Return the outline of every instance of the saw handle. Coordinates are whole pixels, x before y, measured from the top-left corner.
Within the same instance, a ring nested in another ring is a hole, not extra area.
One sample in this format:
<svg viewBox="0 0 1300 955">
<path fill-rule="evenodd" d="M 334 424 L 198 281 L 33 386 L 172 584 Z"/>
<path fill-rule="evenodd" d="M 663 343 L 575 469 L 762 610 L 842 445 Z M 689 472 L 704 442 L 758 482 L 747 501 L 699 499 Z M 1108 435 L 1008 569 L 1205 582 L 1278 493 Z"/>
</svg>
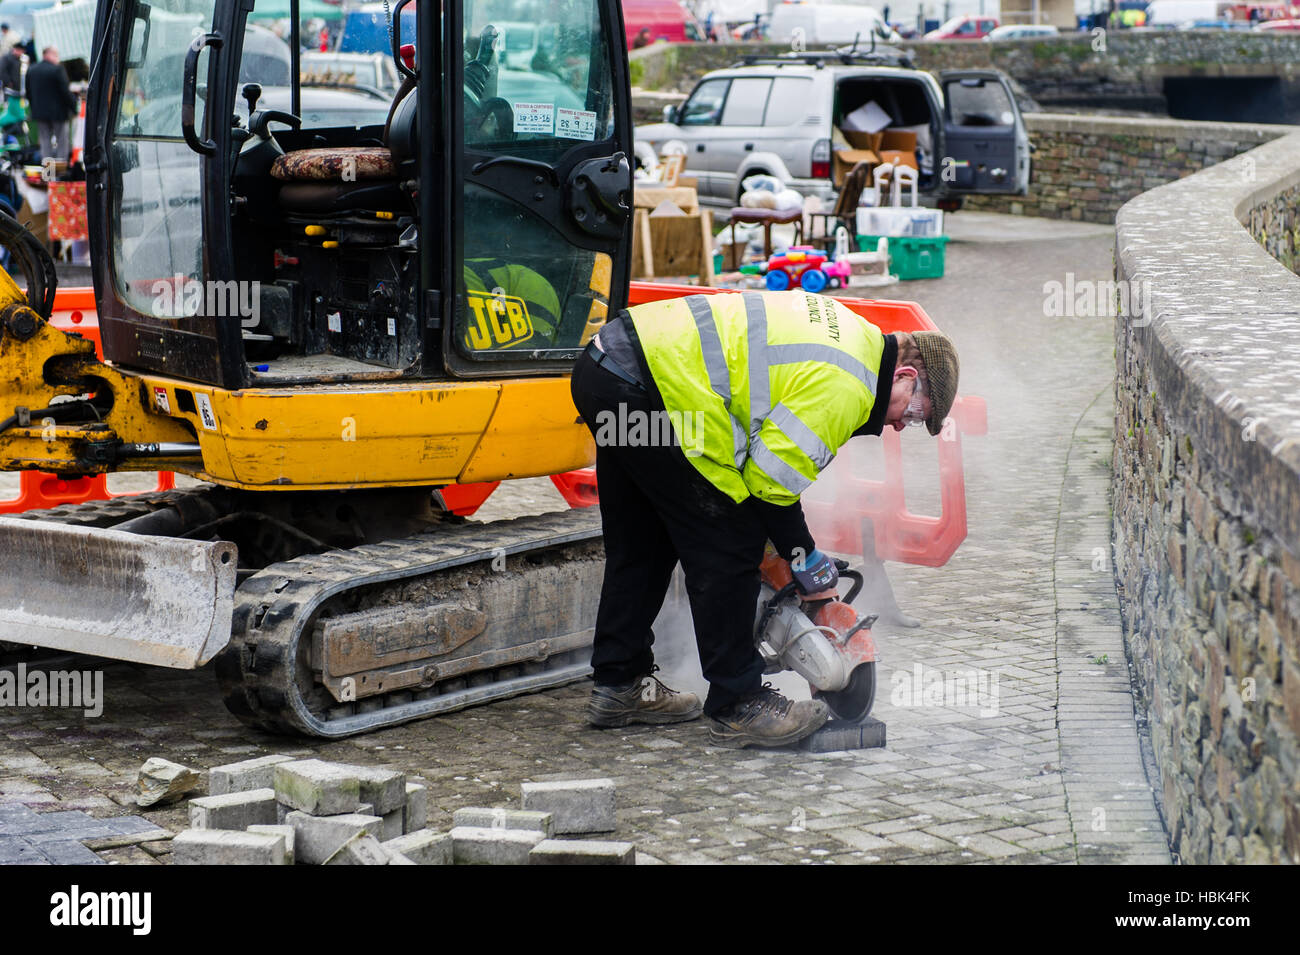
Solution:
<svg viewBox="0 0 1300 955">
<path fill-rule="evenodd" d="M 837 569 L 841 578 L 846 577 L 853 581 L 848 594 L 841 599 L 848 604 L 852 604 L 860 592 L 864 584 L 864 577 L 860 571 L 850 570 L 847 562 L 836 558 Z"/>
</svg>

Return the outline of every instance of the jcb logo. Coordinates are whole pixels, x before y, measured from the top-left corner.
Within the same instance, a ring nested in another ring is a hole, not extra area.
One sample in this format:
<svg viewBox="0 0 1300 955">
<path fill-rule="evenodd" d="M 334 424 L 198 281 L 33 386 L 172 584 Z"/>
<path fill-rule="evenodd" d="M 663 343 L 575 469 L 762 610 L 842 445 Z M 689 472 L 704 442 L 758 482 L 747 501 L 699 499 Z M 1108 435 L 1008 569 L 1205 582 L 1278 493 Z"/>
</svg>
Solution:
<svg viewBox="0 0 1300 955">
<path fill-rule="evenodd" d="M 476 350 L 508 347 L 528 340 L 533 334 L 533 325 L 523 300 L 513 296 L 476 292 L 467 292 L 467 303 L 473 315 L 466 336 L 466 343 L 469 348 Z"/>
</svg>

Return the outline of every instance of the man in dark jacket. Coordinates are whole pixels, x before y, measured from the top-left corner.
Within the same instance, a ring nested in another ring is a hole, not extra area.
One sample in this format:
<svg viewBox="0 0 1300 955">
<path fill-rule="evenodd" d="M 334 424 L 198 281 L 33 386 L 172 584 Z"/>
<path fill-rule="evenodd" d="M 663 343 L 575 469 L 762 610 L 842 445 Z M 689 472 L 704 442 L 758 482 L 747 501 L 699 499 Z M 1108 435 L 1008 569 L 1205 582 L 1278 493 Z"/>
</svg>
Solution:
<svg viewBox="0 0 1300 955">
<path fill-rule="evenodd" d="M 42 158 L 69 159 L 70 150 L 69 123 L 78 110 L 78 98 L 71 92 L 68 76 L 60 64 L 57 49 L 51 46 L 43 48 L 41 61 L 27 69 L 26 94 L 30 105 L 32 118 L 37 122 Z"/>
<path fill-rule="evenodd" d="M 0 90 L 4 91 L 6 99 L 11 91 L 20 96 L 23 88 L 22 81 L 22 62 L 23 52 L 20 45 L 14 44 L 0 56 Z"/>
</svg>

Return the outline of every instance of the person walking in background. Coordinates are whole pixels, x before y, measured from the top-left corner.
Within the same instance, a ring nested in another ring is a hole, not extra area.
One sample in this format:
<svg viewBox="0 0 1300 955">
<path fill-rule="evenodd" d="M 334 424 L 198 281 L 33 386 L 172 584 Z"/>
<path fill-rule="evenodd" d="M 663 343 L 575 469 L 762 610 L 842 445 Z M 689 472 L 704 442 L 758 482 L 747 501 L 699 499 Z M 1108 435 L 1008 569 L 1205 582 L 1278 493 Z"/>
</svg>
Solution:
<svg viewBox="0 0 1300 955">
<path fill-rule="evenodd" d="M 70 152 L 70 120 L 78 111 L 78 100 L 71 90 L 68 76 L 60 63 L 57 49 L 50 46 L 43 49 L 41 61 L 28 68 L 26 80 L 26 93 L 32 117 L 37 123 L 42 158 L 68 159 Z"/>
<path fill-rule="evenodd" d="M 0 88 L 4 93 L 5 99 L 12 95 L 21 97 L 23 88 L 23 51 L 21 45 L 14 44 L 0 55 Z"/>
<path fill-rule="evenodd" d="M 650 29 L 643 26 L 634 39 L 633 44 L 633 49 L 638 49 L 643 48 L 650 44 L 651 38 Z"/>
<path fill-rule="evenodd" d="M 20 38 L 17 32 L 11 29 L 9 23 L 0 23 L 0 54 L 5 54 L 18 42 Z"/>
</svg>

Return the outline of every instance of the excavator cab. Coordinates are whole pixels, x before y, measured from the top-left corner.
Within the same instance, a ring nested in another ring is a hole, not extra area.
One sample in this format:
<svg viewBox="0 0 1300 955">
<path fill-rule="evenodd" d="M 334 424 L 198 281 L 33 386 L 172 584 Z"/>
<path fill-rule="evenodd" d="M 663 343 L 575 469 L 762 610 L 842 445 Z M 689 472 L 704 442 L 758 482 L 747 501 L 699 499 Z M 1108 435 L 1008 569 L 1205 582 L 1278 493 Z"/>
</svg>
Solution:
<svg viewBox="0 0 1300 955">
<path fill-rule="evenodd" d="M 105 357 L 117 366 L 227 389 L 296 387 L 318 383 L 501 378 L 563 374 L 609 313 L 625 305 L 631 228 L 631 116 L 618 0 L 398 0 L 391 11 L 389 55 L 403 83 L 391 99 L 359 84 L 305 85 L 300 67 L 300 19 L 279 0 L 122 0 L 98 7 L 87 123 L 87 175 L 95 286 Z M 506 56 L 508 32 L 523 23 L 535 26 L 536 48 L 527 60 Z"/>
<path fill-rule="evenodd" d="M 570 401 L 568 371 L 609 314 L 626 303 L 631 232 L 631 121 L 621 10 L 615 0 L 396 0 L 386 55 L 402 80 L 395 93 L 342 74 L 321 87 L 319 69 L 300 70 L 299 0 L 274 0 L 118 0 L 97 6 L 87 116 L 87 196 L 102 359 L 91 340 L 53 325 L 53 262 L 17 222 L 0 218 L 0 239 L 20 250 L 28 293 L 0 274 L 0 469 L 76 477 L 123 471 L 175 471 L 198 480 L 181 489 L 0 516 L 0 640 L 183 669 L 212 664 L 227 704 L 244 721 L 275 731 L 339 737 L 579 679 L 586 675 L 602 565 L 599 516 L 591 509 L 487 523 L 465 522 L 446 488 L 568 472 L 591 465 L 593 438 Z M 525 51 L 514 39 L 523 24 L 535 29 Z"/>
</svg>

